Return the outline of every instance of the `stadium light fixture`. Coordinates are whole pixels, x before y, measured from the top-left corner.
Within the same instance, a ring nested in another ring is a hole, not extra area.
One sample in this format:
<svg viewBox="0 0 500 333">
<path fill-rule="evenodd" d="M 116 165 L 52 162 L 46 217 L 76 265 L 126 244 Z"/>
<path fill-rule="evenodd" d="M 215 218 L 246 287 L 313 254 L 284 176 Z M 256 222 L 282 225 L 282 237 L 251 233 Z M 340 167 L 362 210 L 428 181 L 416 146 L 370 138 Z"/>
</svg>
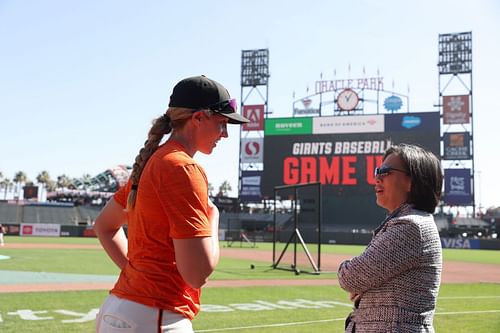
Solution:
<svg viewBox="0 0 500 333">
<path fill-rule="evenodd" d="M 439 36 L 439 63 L 438 61 L 439 74 L 447 74 L 472 73 L 472 32 L 465 32 L 463 33 L 441 34 Z"/>
</svg>

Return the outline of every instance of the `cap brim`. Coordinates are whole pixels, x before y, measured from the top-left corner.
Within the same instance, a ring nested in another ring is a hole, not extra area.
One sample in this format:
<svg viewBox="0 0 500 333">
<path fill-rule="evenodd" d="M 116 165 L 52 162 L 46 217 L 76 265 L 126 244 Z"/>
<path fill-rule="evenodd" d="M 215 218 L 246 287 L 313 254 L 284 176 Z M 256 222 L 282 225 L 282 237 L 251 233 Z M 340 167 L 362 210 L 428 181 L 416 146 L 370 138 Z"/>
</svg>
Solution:
<svg viewBox="0 0 500 333">
<path fill-rule="evenodd" d="M 235 112 L 231 113 L 224 113 L 216 111 L 214 111 L 221 115 L 225 117 L 229 118 L 229 119 L 228 123 L 233 124 L 241 124 L 250 122 L 250 120 L 242 116 L 238 113 Z"/>
</svg>

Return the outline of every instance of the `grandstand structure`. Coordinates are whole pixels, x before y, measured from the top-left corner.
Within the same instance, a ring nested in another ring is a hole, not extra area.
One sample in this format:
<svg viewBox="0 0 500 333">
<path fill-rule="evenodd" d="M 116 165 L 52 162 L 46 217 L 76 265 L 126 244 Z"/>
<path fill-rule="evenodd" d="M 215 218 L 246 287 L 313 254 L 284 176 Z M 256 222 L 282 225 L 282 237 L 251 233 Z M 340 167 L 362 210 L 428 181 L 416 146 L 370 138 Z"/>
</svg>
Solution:
<svg viewBox="0 0 500 333">
<path fill-rule="evenodd" d="M 31 203 L 21 204 L 5 202 L 0 202 L 0 223 L 5 225 L 14 224 L 34 224 L 38 223 L 68 225 L 92 225 L 102 207 L 97 206 L 80 206 L 69 203 L 62 204 L 60 203 Z"/>
<path fill-rule="evenodd" d="M 132 167 L 127 165 L 117 165 L 110 168 L 87 180 L 77 179 L 73 179 L 73 186 L 76 190 L 80 190 L 84 189 L 89 191 L 98 192 L 114 192 L 120 187 L 126 184 L 132 169 Z"/>
</svg>

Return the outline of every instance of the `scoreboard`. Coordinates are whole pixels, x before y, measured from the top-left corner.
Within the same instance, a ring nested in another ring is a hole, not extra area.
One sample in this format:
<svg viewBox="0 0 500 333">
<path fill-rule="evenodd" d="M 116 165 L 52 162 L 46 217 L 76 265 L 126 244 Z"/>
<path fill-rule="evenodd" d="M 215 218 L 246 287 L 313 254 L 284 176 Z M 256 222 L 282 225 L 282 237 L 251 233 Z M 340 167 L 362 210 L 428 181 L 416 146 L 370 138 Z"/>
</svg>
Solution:
<svg viewBox="0 0 500 333">
<path fill-rule="evenodd" d="M 376 205 L 374 189 L 374 168 L 381 165 L 384 151 L 392 145 L 400 143 L 417 144 L 440 156 L 440 112 L 420 112 L 413 113 L 317 117 L 270 118 L 265 120 L 263 147 L 263 170 L 258 172 L 252 171 L 253 194 L 260 192 L 261 197 L 273 199 L 275 186 L 320 182 L 322 187 L 323 226 L 333 231 L 372 230 L 377 227 L 384 218 L 386 212 Z M 244 172 L 241 183 L 245 184 Z M 260 186 L 257 192 L 255 186 Z"/>
</svg>

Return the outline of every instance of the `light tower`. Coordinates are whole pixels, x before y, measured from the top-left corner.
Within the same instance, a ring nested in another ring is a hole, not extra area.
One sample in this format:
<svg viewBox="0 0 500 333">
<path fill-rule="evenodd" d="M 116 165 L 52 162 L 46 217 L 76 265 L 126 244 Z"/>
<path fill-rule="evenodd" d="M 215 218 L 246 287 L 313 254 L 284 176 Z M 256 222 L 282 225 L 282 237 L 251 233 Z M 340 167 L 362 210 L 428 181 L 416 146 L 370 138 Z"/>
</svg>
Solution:
<svg viewBox="0 0 500 333">
<path fill-rule="evenodd" d="M 474 185 L 473 112 L 472 67 L 472 32 L 465 32 L 461 33 L 439 34 L 439 60 L 438 64 L 439 74 L 439 90 L 441 121 L 441 157 L 444 170 L 444 180 L 445 186 L 443 199 L 445 206 L 454 206 L 467 208 L 472 207 L 472 215 L 475 216 L 475 210 L 476 206 Z"/>
<path fill-rule="evenodd" d="M 269 49 L 257 49 L 255 50 L 242 50 L 241 65 L 241 104 L 242 114 L 251 121 L 242 125 L 240 129 L 239 183 L 239 197 L 242 202 L 261 202 L 262 198 L 260 190 L 263 166 L 264 119 L 268 117 L 271 112 L 268 109 L 269 58 Z"/>
</svg>

